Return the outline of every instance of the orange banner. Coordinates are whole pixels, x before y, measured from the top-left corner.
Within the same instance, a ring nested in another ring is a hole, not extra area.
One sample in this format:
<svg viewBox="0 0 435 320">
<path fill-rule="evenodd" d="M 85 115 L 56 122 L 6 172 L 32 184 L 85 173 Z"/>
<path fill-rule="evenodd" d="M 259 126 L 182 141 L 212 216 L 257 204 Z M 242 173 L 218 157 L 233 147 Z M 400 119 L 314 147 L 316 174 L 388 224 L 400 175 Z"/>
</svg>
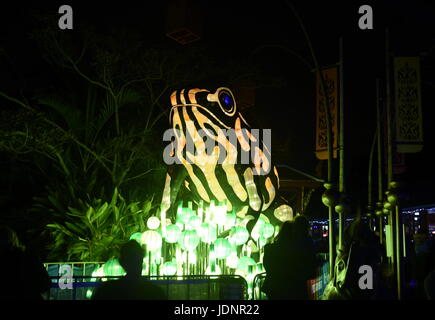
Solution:
<svg viewBox="0 0 435 320">
<path fill-rule="evenodd" d="M 334 67 L 322 70 L 325 88 L 328 98 L 328 106 L 330 111 L 332 130 L 333 158 L 337 158 L 338 140 L 338 136 L 339 134 L 338 129 L 339 91 L 338 74 L 337 67 Z M 316 147 L 315 149 L 316 157 L 321 160 L 328 160 L 327 139 L 327 126 L 325 110 L 325 103 L 326 101 L 324 93 L 321 86 L 320 78 L 320 74 L 317 74 L 316 89 Z"/>
</svg>

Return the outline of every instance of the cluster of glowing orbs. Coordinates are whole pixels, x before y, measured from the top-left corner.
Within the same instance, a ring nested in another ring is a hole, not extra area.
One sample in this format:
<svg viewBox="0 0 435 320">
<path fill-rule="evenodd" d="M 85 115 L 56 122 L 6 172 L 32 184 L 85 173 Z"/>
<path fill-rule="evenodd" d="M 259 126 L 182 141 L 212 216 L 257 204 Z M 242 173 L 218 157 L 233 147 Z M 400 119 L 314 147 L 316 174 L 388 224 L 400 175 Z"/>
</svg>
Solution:
<svg viewBox="0 0 435 320">
<path fill-rule="evenodd" d="M 224 259 L 228 257 L 230 255 L 231 251 L 231 245 L 229 241 L 229 240 L 223 238 L 219 238 L 214 241 L 214 251 L 216 258 L 220 259 Z"/>
<path fill-rule="evenodd" d="M 148 251 L 155 251 L 161 248 L 162 244 L 162 238 L 159 232 L 152 230 L 147 230 L 142 234 L 141 241 L 142 244 L 145 244 Z"/>
</svg>

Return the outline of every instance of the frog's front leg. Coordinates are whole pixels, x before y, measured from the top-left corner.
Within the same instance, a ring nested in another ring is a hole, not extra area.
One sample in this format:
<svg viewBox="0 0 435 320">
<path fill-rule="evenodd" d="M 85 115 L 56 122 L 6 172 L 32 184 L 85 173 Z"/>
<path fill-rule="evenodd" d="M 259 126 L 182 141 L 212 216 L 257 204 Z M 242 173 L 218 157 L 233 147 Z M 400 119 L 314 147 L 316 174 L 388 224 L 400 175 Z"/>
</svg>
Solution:
<svg viewBox="0 0 435 320">
<path fill-rule="evenodd" d="M 187 175 L 187 172 L 183 166 L 173 166 L 168 169 L 168 171 L 166 175 L 166 179 L 161 203 L 161 211 L 169 214 L 171 218 L 175 219 L 176 212 L 174 209 L 174 205 L 177 199 L 180 188 L 182 184 L 185 180 Z"/>
</svg>

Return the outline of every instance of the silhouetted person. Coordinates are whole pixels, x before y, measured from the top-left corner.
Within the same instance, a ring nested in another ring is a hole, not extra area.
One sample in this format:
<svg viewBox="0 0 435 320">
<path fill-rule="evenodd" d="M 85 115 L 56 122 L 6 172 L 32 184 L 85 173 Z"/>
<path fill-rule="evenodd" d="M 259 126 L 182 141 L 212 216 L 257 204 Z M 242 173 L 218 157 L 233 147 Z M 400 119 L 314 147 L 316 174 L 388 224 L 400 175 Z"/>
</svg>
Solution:
<svg viewBox="0 0 435 320">
<path fill-rule="evenodd" d="M 435 268 L 433 271 L 428 274 L 424 281 L 424 288 L 427 301 L 428 300 L 435 300 Z"/>
<path fill-rule="evenodd" d="M 305 223 L 285 222 L 282 226 L 275 242 L 265 246 L 264 257 L 263 262 L 267 275 L 264 283 L 262 289 L 267 295 L 270 300 L 309 300 L 309 295 L 308 290 L 307 281 L 315 277 L 317 264 L 313 246 L 308 242 L 307 235 L 300 227 Z"/>
<path fill-rule="evenodd" d="M 428 275 L 435 267 L 433 258 L 434 254 L 432 245 L 428 235 L 429 232 L 427 228 L 421 228 L 416 235 L 414 233 L 414 247 L 410 255 L 412 256 L 413 264 L 413 277 L 416 282 L 415 294 L 417 299 L 422 300 L 426 299 L 425 287 L 424 283 L 425 279 Z"/>
<path fill-rule="evenodd" d="M 339 258 L 342 257 L 343 261 L 349 261 L 348 268 L 345 279 L 338 279 L 343 283 L 343 287 L 346 291 L 346 299 L 356 299 L 360 300 L 375 299 L 389 299 L 390 295 L 383 281 L 381 274 L 382 248 L 377 239 L 366 223 L 357 217 L 344 232 L 343 243 L 343 247 L 339 251 Z M 360 266 L 370 266 L 372 272 L 363 269 L 360 274 Z M 366 276 L 361 283 L 365 283 L 362 289 L 360 286 L 360 279 Z M 374 277 L 370 277 L 371 273 Z"/>
<path fill-rule="evenodd" d="M 96 290 L 92 298 L 94 300 L 166 300 L 167 298 L 162 289 L 145 279 L 141 276 L 144 254 L 144 250 L 136 240 L 130 240 L 121 247 L 119 262 L 126 272 L 126 275 L 120 279 L 106 282 L 99 286 Z"/>
<path fill-rule="evenodd" d="M 43 265 L 37 257 L 28 251 L 20 241 L 14 230 L 6 226 L 0 226 L 0 275 L 2 275 L 0 294 L 0 299 L 13 300 L 43 300 L 42 294 L 50 289 L 50 280 L 47 272 Z"/>
</svg>

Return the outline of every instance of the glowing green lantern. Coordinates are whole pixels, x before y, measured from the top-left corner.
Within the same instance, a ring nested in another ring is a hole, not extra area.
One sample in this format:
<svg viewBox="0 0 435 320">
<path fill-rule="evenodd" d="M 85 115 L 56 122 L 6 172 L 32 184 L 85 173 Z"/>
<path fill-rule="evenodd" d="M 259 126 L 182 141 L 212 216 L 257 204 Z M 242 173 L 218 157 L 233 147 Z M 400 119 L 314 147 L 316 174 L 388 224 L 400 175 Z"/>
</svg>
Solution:
<svg viewBox="0 0 435 320">
<path fill-rule="evenodd" d="M 162 238 L 160 234 L 156 231 L 152 230 L 148 230 L 143 233 L 141 238 L 141 242 L 146 245 L 146 249 L 149 251 L 155 251 L 161 248 L 162 244 Z"/>
<path fill-rule="evenodd" d="M 275 231 L 275 229 L 273 225 L 269 223 L 263 223 L 259 228 L 259 235 L 264 238 L 267 239 L 273 236 Z"/>
<path fill-rule="evenodd" d="M 194 266 L 197 262 L 197 254 L 195 250 L 190 250 L 192 251 L 188 251 L 186 263 L 187 261 L 190 264 L 194 264 Z"/>
<path fill-rule="evenodd" d="M 182 248 L 187 250 L 190 251 L 195 249 L 198 245 L 200 241 L 200 239 L 195 230 L 184 230 L 181 235 L 179 242 Z"/>
<path fill-rule="evenodd" d="M 171 224 L 166 227 L 166 239 L 165 237 L 166 242 L 171 243 L 176 243 L 178 240 L 180 236 L 181 232 L 179 228 L 176 224 Z"/>
<path fill-rule="evenodd" d="M 177 222 L 180 222 L 184 224 L 188 224 L 189 223 L 189 219 L 193 216 L 195 216 L 195 215 L 194 211 L 189 208 L 181 208 L 183 209 L 179 212 L 181 213 L 177 213 Z"/>
<path fill-rule="evenodd" d="M 237 218 L 236 216 L 236 212 L 234 208 L 233 207 L 233 211 L 230 213 L 226 214 L 225 226 L 225 229 L 230 229 L 232 227 L 236 225 Z"/>
<path fill-rule="evenodd" d="M 226 210 L 226 206 L 224 205 L 220 205 L 215 207 L 212 213 L 213 215 L 213 222 L 220 226 L 222 226 L 225 224 L 227 217 Z"/>
<path fill-rule="evenodd" d="M 209 244 L 216 240 L 217 236 L 216 231 L 216 227 L 208 223 L 203 223 L 199 229 L 198 230 L 198 234 L 203 242 Z"/>
<path fill-rule="evenodd" d="M 96 277 L 102 277 L 105 275 L 104 272 L 104 266 L 100 266 L 99 268 L 92 272 L 92 277 L 90 281 L 92 282 L 96 282 L 97 281 Z M 86 291 L 86 295 L 84 296 L 88 299 L 91 299 L 95 288 L 91 288 Z M 107 278 L 100 278 L 102 282 L 103 281 L 104 282 L 108 280 Z"/>
<path fill-rule="evenodd" d="M 159 228 L 160 224 L 160 219 L 157 217 L 153 216 L 149 218 L 148 217 L 147 223 L 147 227 L 150 229 L 154 230 Z"/>
<path fill-rule="evenodd" d="M 100 267 L 96 270 L 92 272 L 92 277 L 103 277 L 105 275 L 104 272 L 104 265 Z M 107 278 L 102 278 L 101 280 L 104 282 L 105 281 L 107 281 Z M 92 282 L 96 281 L 96 278 L 92 278 L 91 281 Z"/>
<path fill-rule="evenodd" d="M 258 241 L 258 245 L 260 248 L 265 246 L 267 243 L 267 239 L 265 237 L 261 236 L 260 236 L 257 241 Z"/>
<path fill-rule="evenodd" d="M 104 275 L 109 276 L 121 276 L 125 275 L 125 272 L 121 265 L 119 263 L 118 259 L 114 258 L 110 259 L 103 265 Z"/>
<path fill-rule="evenodd" d="M 168 261 L 164 263 L 162 269 L 163 267 L 163 274 L 167 276 L 171 276 L 176 274 L 177 270 L 177 266 L 176 262 L 172 261 Z"/>
<path fill-rule="evenodd" d="M 189 217 L 190 211 L 188 208 L 184 208 L 183 209 L 182 204 L 181 201 L 177 209 L 176 222 L 185 224 L 187 219 L 188 221 Z"/>
<path fill-rule="evenodd" d="M 249 267 L 251 265 L 256 265 L 256 263 L 252 258 L 245 256 L 241 256 L 243 257 L 240 257 L 237 267 L 237 269 L 246 274 L 248 273 Z"/>
<path fill-rule="evenodd" d="M 238 265 L 239 259 L 237 255 L 237 253 L 233 253 L 233 251 L 226 259 L 226 264 L 229 268 L 236 269 Z"/>
<path fill-rule="evenodd" d="M 237 227 L 232 227 L 230 233 L 230 237 L 232 241 L 233 242 L 237 245 L 242 245 L 246 243 L 249 238 L 249 233 L 247 229 L 243 227 L 239 226 L 235 226 Z"/>
<path fill-rule="evenodd" d="M 186 228 L 190 230 L 196 230 L 200 227 L 202 222 L 200 218 L 198 216 L 192 215 L 189 219 L 187 225 L 186 223 Z"/>
<path fill-rule="evenodd" d="M 130 237 L 129 240 L 135 240 L 139 243 L 141 243 L 141 241 L 142 233 L 140 232 L 135 232 L 137 233 L 133 233 Z"/>
<path fill-rule="evenodd" d="M 231 251 L 231 246 L 230 242 L 226 239 L 222 238 L 219 238 L 214 241 L 214 250 L 216 258 L 220 259 L 224 259 L 230 255 Z"/>
<path fill-rule="evenodd" d="M 269 220 L 262 214 L 260 214 L 260 216 L 256 223 L 251 232 L 251 236 L 256 242 L 260 236 L 260 229 L 264 224 L 269 222 Z"/>
</svg>

